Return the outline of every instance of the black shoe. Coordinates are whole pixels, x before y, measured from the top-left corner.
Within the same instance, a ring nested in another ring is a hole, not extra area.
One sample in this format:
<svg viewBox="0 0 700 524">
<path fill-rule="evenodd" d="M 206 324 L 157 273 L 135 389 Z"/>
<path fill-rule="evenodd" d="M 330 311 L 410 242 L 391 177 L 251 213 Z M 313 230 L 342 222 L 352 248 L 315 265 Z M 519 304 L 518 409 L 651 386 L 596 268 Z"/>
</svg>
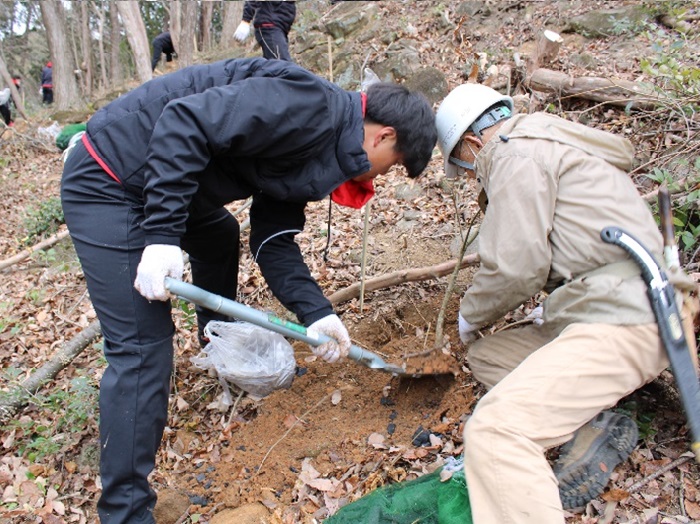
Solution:
<svg viewBox="0 0 700 524">
<path fill-rule="evenodd" d="M 636 445 L 638 438 L 638 429 L 636 423 L 629 417 L 609 411 L 603 411 L 588 423 L 576 431 L 572 440 L 563 446 L 560 457 L 552 468 L 559 483 L 560 496 L 564 509 L 583 508 L 587 503 L 601 494 L 606 486 L 615 467 L 627 459 Z"/>
</svg>

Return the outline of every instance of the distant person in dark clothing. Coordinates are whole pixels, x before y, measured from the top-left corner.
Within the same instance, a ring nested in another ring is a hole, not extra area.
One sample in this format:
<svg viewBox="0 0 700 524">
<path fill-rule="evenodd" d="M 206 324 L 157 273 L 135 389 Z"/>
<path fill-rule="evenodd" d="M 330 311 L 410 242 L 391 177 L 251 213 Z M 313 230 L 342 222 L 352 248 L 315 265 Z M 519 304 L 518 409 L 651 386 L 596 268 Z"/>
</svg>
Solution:
<svg viewBox="0 0 700 524">
<path fill-rule="evenodd" d="M 50 61 L 42 69 L 41 79 L 42 99 L 43 104 L 53 104 L 53 94 L 52 71 L 52 62 Z"/>
<path fill-rule="evenodd" d="M 163 32 L 154 38 L 152 42 L 153 51 L 152 60 L 152 71 L 154 71 L 160 60 L 162 54 L 166 54 L 166 61 L 171 63 L 173 56 L 176 52 L 173 45 L 170 33 L 168 32 Z"/>
<path fill-rule="evenodd" d="M 4 89 L 0 90 L 0 114 L 3 119 L 5 124 L 9 127 L 13 127 L 13 121 L 11 115 L 10 105 L 11 97 L 11 93 L 9 87 Z"/>
<path fill-rule="evenodd" d="M 4 88 L 0 93 L 0 115 L 2 116 L 5 123 L 8 127 L 12 127 L 14 124 L 11 113 L 11 106 L 13 102 L 10 88 Z M 18 75 L 12 75 L 12 81 L 19 93 L 21 87 L 21 77 Z"/>
<path fill-rule="evenodd" d="M 255 37 L 262 49 L 264 58 L 292 61 L 289 51 L 288 34 L 295 19 L 296 11 L 295 1 L 246 1 L 244 5 L 243 18 L 233 37 L 241 43 L 249 36 L 251 20 L 255 29 Z"/>
</svg>

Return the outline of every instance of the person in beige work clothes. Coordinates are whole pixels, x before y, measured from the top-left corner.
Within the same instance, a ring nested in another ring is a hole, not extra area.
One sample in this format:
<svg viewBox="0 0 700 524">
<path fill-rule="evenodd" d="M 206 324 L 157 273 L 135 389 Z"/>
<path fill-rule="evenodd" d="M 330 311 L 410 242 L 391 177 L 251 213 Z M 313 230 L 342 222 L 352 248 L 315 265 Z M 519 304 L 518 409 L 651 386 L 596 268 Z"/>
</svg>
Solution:
<svg viewBox="0 0 700 524">
<path fill-rule="evenodd" d="M 618 225 L 662 259 L 662 238 L 651 213 L 627 174 L 633 162 L 633 148 L 628 140 L 547 114 L 513 115 L 513 100 L 485 86 L 467 83 L 454 89 L 443 101 L 437 113 L 439 141 L 448 177 L 462 171 L 478 181 L 487 200 L 478 240 L 481 264 L 461 302 L 458 331 L 463 342 L 469 343 L 468 364 L 475 377 L 490 390 L 479 402 L 464 430 L 464 463 L 474 524 L 564 524 L 564 509 L 583 506 L 602 492 L 615 466 L 627 458 L 637 443 L 638 432 L 634 420 L 609 410 L 621 399 L 652 380 L 670 364 L 663 350 L 641 272 L 622 248 L 602 242 L 600 232 L 605 227 Z M 548 293 L 539 322 L 476 339 L 480 328 L 498 319 L 544 289 Z M 687 336 L 696 357 L 692 320 L 698 304 L 688 293 L 696 288 L 690 278 L 680 271 L 669 274 L 683 304 Z M 546 449 L 566 443 L 552 469 L 545 456 Z"/>
</svg>

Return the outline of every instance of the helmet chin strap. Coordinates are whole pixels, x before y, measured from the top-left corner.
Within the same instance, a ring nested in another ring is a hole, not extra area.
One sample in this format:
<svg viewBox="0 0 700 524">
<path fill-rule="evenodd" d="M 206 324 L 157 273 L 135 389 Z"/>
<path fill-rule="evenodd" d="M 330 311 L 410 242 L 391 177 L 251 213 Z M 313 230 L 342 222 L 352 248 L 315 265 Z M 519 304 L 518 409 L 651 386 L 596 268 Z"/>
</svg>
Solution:
<svg viewBox="0 0 700 524">
<path fill-rule="evenodd" d="M 468 170 L 475 171 L 475 167 L 473 163 L 466 162 L 462 160 L 452 156 L 450 156 L 449 159 L 450 162 L 458 166 Z"/>
<path fill-rule="evenodd" d="M 505 105 L 499 105 L 492 108 L 483 114 L 470 126 L 469 130 L 473 132 L 479 139 L 482 139 L 482 132 L 500 121 L 511 117 L 512 113 L 509 107 Z"/>
</svg>

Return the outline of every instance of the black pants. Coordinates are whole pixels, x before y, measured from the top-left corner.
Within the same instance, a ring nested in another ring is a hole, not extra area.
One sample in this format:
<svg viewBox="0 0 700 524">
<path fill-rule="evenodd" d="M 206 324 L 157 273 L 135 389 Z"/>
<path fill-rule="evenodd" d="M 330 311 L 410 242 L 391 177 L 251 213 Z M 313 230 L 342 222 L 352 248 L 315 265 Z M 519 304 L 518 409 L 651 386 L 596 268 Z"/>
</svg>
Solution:
<svg viewBox="0 0 700 524">
<path fill-rule="evenodd" d="M 287 34 L 280 28 L 274 26 L 266 27 L 255 27 L 255 36 L 257 41 L 261 47 L 263 52 L 263 57 L 267 59 L 279 59 L 287 61 L 292 61 L 289 51 L 288 40 Z"/>
<path fill-rule="evenodd" d="M 143 202 L 106 174 L 79 143 L 70 154 L 65 165 L 61 188 L 62 202 L 66 221 L 86 278 L 89 294 L 102 327 L 105 356 L 108 364 L 100 384 L 100 425 L 102 494 L 98 503 L 98 513 L 103 524 L 154 523 L 152 512 L 157 497 L 146 481 L 155 464 L 155 458 L 167 420 L 167 412 L 173 357 L 173 325 L 170 302 L 147 301 L 132 287 L 144 245 L 144 234 L 139 225 L 144 218 Z M 180 244 L 189 251 L 194 284 L 228 298 L 235 298 L 238 266 L 239 226 L 235 218 L 225 209 L 219 209 L 208 216 L 190 220 Z M 199 324 L 222 316 L 203 310 L 197 314 Z"/>
<path fill-rule="evenodd" d="M 4 120 L 5 124 L 9 126 L 13 121 L 11 115 L 11 111 L 9 105 L 9 101 L 8 103 L 1 105 L 0 106 L 0 114 Z"/>
<path fill-rule="evenodd" d="M 52 104 L 53 102 L 53 88 L 46 87 L 42 87 L 42 100 L 44 104 Z"/>
<path fill-rule="evenodd" d="M 166 55 L 166 62 L 171 62 L 173 58 L 173 55 L 171 51 L 164 51 L 163 46 L 158 42 L 153 43 L 152 62 L 152 71 L 156 71 L 155 70 L 160 60 L 162 54 L 165 53 Z"/>
</svg>

